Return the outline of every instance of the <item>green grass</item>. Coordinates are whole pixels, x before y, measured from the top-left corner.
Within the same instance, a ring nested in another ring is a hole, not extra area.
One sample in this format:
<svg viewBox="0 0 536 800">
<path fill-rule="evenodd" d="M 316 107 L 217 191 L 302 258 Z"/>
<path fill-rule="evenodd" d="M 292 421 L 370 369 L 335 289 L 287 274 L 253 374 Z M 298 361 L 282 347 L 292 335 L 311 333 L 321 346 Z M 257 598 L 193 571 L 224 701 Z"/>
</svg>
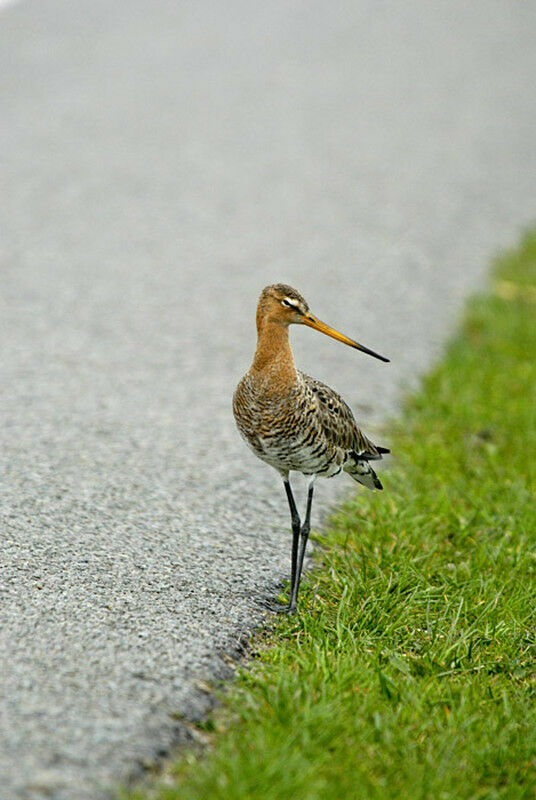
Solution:
<svg viewBox="0 0 536 800">
<path fill-rule="evenodd" d="M 318 570 L 305 579 L 298 617 L 279 619 L 262 644 L 259 660 L 242 672 L 220 710 L 205 726 L 210 745 L 204 754 L 187 753 L 173 770 L 173 784 L 154 790 L 161 800 L 239 800 L 318 800 L 423 798 L 468 800 L 536 797 L 536 550 L 536 234 L 496 265 L 494 292 L 470 301 L 461 331 L 448 348 L 442 364 L 424 381 L 421 391 L 408 401 L 401 421 L 392 428 L 390 442 L 395 456 L 393 468 L 382 476 L 386 491 L 375 494 L 361 492 L 335 516 L 318 557 Z"/>
</svg>

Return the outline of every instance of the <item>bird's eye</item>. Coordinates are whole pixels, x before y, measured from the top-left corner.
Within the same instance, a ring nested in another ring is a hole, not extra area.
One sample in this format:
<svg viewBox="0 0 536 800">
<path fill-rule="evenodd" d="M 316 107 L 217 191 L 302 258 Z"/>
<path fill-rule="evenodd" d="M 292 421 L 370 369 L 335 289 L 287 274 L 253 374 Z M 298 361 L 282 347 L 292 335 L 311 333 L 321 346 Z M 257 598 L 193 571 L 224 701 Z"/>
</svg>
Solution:
<svg viewBox="0 0 536 800">
<path fill-rule="evenodd" d="M 291 302 L 286 299 L 284 299 L 281 301 L 282 305 L 283 305 L 290 308 L 294 308 L 294 306 Z"/>
</svg>

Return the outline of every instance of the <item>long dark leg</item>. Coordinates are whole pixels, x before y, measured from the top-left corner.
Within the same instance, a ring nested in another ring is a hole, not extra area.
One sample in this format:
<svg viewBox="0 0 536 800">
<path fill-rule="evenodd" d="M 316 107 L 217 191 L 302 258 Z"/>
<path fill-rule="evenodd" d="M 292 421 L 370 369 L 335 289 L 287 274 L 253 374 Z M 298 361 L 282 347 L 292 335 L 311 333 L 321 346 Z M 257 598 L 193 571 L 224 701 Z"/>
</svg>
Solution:
<svg viewBox="0 0 536 800">
<path fill-rule="evenodd" d="M 300 538 L 300 543 L 298 561 L 295 580 L 292 589 L 289 610 L 292 613 L 296 611 L 298 594 L 305 552 L 310 529 L 310 520 L 314 487 L 314 476 L 309 483 L 308 492 L 306 514 L 304 522 L 299 532 Z"/>
<path fill-rule="evenodd" d="M 296 580 L 298 555 L 298 548 L 301 526 L 301 522 L 289 480 L 287 475 L 283 480 L 289 504 L 291 515 L 293 539 L 292 544 L 291 569 L 291 598 L 293 593 Z"/>
</svg>

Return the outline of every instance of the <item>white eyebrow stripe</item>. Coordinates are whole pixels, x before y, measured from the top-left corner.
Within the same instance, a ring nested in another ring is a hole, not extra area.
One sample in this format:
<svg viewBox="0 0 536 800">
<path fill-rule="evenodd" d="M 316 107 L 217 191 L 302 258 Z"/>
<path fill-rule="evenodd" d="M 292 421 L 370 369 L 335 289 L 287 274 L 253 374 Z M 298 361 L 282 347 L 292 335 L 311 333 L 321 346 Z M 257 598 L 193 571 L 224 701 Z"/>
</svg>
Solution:
<svg viewBox="0 0 536 800">
<path fill-rule="evenodd" d="M 295 308 L 299 309 L 299 305 L 297 301 L 291 298 L 287 297 L 284 298 L 287 303 Z"/>
</svg>

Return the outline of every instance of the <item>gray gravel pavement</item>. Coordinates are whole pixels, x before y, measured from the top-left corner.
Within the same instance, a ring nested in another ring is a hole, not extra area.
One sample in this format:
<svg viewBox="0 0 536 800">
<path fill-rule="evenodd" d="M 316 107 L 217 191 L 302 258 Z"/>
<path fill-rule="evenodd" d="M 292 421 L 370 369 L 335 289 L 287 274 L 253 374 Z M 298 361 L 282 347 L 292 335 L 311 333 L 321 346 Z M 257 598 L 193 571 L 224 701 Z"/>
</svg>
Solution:
<svg viewBox="0 0 536 800">
<path fill-rule="evenodd" d="M 248 453 L 235 430 L 230 408 L 230 394 L 253 354 L 255 301 L 263 285 L 280 280 L 298 287 L 319 317 L 392 359 L 386 366 L 305 329 L 292 332 L 299 366 L 342 391 L 371 435 L 439 352 L 466 294 L 481 282 L 488 258 L 510 242 L 536 213 L 536 10 L 533 4 L 504 0 L 433 2 L 228 2 L 32 0 L 4 8 L 0 15 L 0 159 L 1 357 L 0 732 L 1 800 L 98 800 L 176 743 L 184 732 L 177 716 L 198 717 L 210 703 L 199 682 L 229 676 L 227 660 L 264 616 L 266 604 L 288 572 L 290 541 L 285 497 L 276 474 Z M 326 503 L 351 483 L 321 482 L 317 494 Z"/>
</svg>

